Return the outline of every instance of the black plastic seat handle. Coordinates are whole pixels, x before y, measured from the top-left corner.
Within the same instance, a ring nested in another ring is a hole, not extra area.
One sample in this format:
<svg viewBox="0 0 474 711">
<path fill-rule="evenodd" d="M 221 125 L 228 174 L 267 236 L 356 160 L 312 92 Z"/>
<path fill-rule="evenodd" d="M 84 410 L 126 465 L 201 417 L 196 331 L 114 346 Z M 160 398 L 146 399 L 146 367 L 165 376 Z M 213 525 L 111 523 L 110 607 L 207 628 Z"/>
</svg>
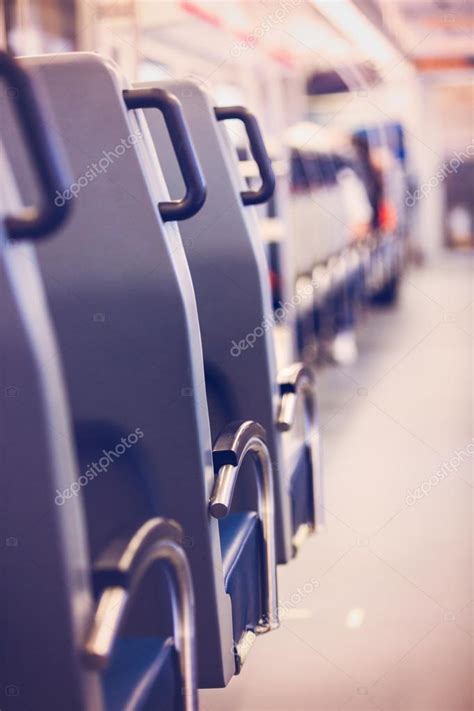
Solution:
<svg viewBox="0 0 474 711">
<path fill-rule="evenodd" d="M 245 206 L 262 204 L 271 199 L 275 189 L 275 177 L 270 159 L 267 152 L 257 119 L 249 110 L 241 106 L 233 106 L 229 107 L 215 107 L 215 114 L 218 121 L 230 120 L 234 119 L 239 120 L 244 124 L 249 141 L 251 152 L 254 159 L 258 166 L 261 179 L 261 187 L 257 190 L 249 190 L 241 192 L 242 201 Z"/>
<path fill-rule="evenodd" d="M 48 127 L 32 82 L 27 73 L 14 58 L 4 51 L 0 51 L 0 78 L 7 86 L 9 96 L 31 159 L 33 170 L 40 186 L 41 204 L 37 207 L 27 207 L 18 215 L 9 215 L 5 217 L 5 227 L 11 240 L 41 238 L 48 236 L 63 223 L 71 207 L 70 202 L 63 198 L 58 202 L 58 195 L 62 196 L 72 182 L 64 165 L 59 149 Z"/>
<path fill-rule="evenodd" d="M 153 88 L 124 90 L 123 95 L 126 106 L 129 110 L 148 109 L 157 109 L 162 113 L 176 156 L 178 163 L 186 188 L 185 197 L 180 200 L 159 202 L 158 208 L 163 221 L 179 221 L 191 218 L 199 211 L 205 202 L 207 190 L 205 180 L 196 153 L 184 115 L 181 103 L 173 94 L 161 88 Z"/>
</svg>

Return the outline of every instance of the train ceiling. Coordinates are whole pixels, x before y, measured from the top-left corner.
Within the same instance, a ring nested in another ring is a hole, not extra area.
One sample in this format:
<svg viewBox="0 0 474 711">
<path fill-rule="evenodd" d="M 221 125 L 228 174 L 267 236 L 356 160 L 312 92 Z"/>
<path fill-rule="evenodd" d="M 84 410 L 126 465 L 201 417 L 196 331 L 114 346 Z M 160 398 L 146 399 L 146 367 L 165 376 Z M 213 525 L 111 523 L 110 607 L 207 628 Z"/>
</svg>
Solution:
<svg viewBox="0 0 474 711">
<path fill-rule="evenodd" d="M 474 65 L 474 0 L 354 0 L 359 7 L 379 29 L 389 36 L 420 69 L 460 67 Z"/>
<path fill-rule="evenodd" d="M 308 71 L 328 71 L 335 67 L 366 62 L 383 70 L 407 59 L 422 69 L 471 66 L 474 53 L 474 2 L 470 0 L 198 0 L 172 0 L 156 3 L 149 0 L 138 0 L 140 19 L 155 40 L 159 38 L 177 47 L 191 47 L 197 54 L 212 55 L 213 61 L 226 61 L 229 57 L 253 63 L 256 53 L 287 66 Z"/>
<path fill-rule="evenodd" d="M 380 68 L 404 62 L 402 55 L 350 0 L 325 1 L 313 0 L 218 0 L 210 1 L 178 0 L 156 3 L 145 0 L 138 0 L 139 23 L 148 39 L 147 54 L 153 54 L 153 46 L 163 43 L 179 52 L 185 50 L 216 64 L 238 60 L 240 64 L 254 65 L 258 56 L 262 62 L 273 61 L 290 72 L 295 69 L 306 74 L 315 71 L 327 72 L 370 62 L 372 66 Z"/>
<path fill-rule="evenodd" d="M 423 69 L 468 66 L 473 64 L 474 46 L 474 0 L 22 0 L 4 7 L 17 7 L 28 28 L 35 24 L 54 36 L 58 35 L 58 22 L 64 25 L 59 34 L 70 38 L 73 47 L 73 32 L 94 31 L 94 27 L 101 24 L 105 30 L 118 32 L 132 46 L 140 34 L 140 52 L 154 61 L 159 61 L 160 48 L 166 45 L 167 51 L 179 55 L 187 54 L 210 65 L 231 64 L 238 59 L 239 67 L 274 63 L 291 74 L 295 69 L 302 75 L 343 70 L 347 67 L 366 67 L 362 71 L 377 72 L 383 77 L 389 68 L 391 78 L 401 75 L 408 61 Z"/>
</svg>

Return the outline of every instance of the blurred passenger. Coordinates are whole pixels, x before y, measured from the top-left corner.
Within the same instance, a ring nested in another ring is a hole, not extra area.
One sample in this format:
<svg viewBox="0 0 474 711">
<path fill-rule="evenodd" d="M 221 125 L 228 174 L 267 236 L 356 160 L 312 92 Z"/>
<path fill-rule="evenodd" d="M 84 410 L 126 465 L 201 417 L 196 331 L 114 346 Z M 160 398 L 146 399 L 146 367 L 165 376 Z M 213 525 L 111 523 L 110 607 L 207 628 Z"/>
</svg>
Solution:
<svg viewBox="0 0 474 711">
<path fill-rule="evenodd" d="M 337 180 L 341 188 L 345 221 L 348 232 L 349 242 L 356 242 L 362 240 L 369 235 L 372 223 L 373 212 L 365 185 L 353 167 L 347 166 L 338 171 Z"/>
<path fill-rule="evenodd" d="M 382 170 L 377 166 L 372 157 L 367 135 L 360 133 L 356 133 L 351 140 L 356 153 L 357 164 L 360 176 L 365 186 L 368 198 L 372 210 L 371 223 L 372 230 L 378 230 L 381 226 L 382 207 L 384 195 L 384 186 Z"/>
</svg>

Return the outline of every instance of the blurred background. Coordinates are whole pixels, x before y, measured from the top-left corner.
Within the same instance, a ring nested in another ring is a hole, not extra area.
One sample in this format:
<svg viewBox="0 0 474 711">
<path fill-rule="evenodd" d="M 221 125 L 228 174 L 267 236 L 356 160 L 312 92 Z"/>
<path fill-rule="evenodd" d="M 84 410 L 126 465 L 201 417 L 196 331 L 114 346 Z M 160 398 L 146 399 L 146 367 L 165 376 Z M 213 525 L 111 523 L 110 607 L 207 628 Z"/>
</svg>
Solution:
<svg viewBox="0 0 474 711">
<path fill-rule="evenodd" d="M 397 233 L 403 244 L 405 275 L 399 294 L 389 293 L 357 328 L 358 359 L 346 343 L 331 357 L 340 367 L 324 369 L 319 375 L 320 409 L 326 489 L 324 528 L 281 574 L 282 630 L 256 645 L 247 668 L 225 689 L 201 692 L 202 711 L 472 711 L 473 641 L 472 540 L 473 483 L 472 376 L 472 252 L 474 245 L 474 3 L 470 0 L 201 0 L 4 0 L 0 5 L 0 42 L 16 55 L 93 50 L 114 60 L 130 80 L 189 78 L 210 91 L 218 104 L 245 104 L 259 117 L 277 177 L 278 189 L 269 209 L 260 213 L 262 234 L 268 246 L 275 303 L 294 292 L 295 276 L 305 273 L 305 233 L 325 251 L 324 241 L 344 243 L 341 226 L 358 240 L 372 228 Z M 239 149 L 243 173 L 250 182 L 256 172 L 237 129 L 231 133 Z M 347 155 L 357 165 L 366 193 L 345 168 Z M 375 196 L 375 175 L 382 175 L 384 200 Z"/>
</svg>

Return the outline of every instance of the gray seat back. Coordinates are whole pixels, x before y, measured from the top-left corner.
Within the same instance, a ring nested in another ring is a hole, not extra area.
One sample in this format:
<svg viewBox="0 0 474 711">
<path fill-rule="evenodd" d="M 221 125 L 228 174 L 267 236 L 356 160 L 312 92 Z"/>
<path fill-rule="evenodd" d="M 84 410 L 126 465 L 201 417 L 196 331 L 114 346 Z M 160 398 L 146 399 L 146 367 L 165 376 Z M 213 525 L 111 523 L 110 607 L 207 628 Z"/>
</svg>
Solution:
<svg viewBox="0 0 474 711">
<path fill-rule="evenodd" d="M 252 419 L 264 425 L 275 471 L 276 533 L 278 562 L 286 562 L 291 556 L 290 507 L 285 485 L 281 438 L 275 427 L 278 393 L 268 268 L 262 242 L 258 234 L 257 216 L 253 208 L 243 208 L 236 159 L 229 149 L 225 126 L 217 122 L 211 98 L 194 83 L 187 81 L 164 81 L 140 86 L 158 86 L 168 89 L 177 96 L 182 104 L 208 187 L 206 202 L 202 210 L 191 219 L 181 223 L 180 228 L 196 294 L 201 327 L 212 432 L 214 439 L 231 419 Z M 152 138 L 159 149 L 159 156 L 170 192 L 174 198 L 182 194 L 183 184 L 163 121 L 157 112 L 145 111 Z"/>
<path fill-rule="evenodd" d="M 80 653 L 92 618 L 94 604 L 91 592 L 85 530 L 79 499 L 75 497 L 63 507 L 57 493 L 71 488 L 78 474 L 60 361 L 33 246 L 22 242 L 12 243 L 6 238 L 0 217 L 0 357 L 2 364 L 0 376 L 0 447 L 2 454 L 0 473 L 0 517 L 3 539 L 0 554 L 2 581 L 0 589 L 0 685 L 5 691 L 7 708 L 17 708 L 15 701 L 25 708 L 72 709 L 101 708 L 101 694 L 98 677 L 84 670 Z M 19 202 L 9 166 L 0 146 L 0 172 L 2 176 L 0 215 L 18 213 Z"/>
<path fill-rule="evenodd" d="M 94 54 L 76 53 L 24 59 L 25 64 L 48 91 L 60 135 L 66 147 L 75 181 L 69 193 L 57 198 L 74 200 L 74 215 L 56 239 L 39 246 L 38 254 L 49 303 L 61 349 L 76 430 L 81 473 L 87 476 L 92 464 L 109 455 L 109 461 L 83 491 L 90 502 L 89 534 L 92 551 L 96 551 L 121 528 L 133 528 L 154 514 L 175 519 L 184 527 L 195 585 L 201 685 L 223 685 L 233 673 L 230 599 L 224 594 L 218 524 L 209 518 L 207 508 L 213 480 L 211 445 L 198 318 L 190 276 L 176 225 L 163 225 L 157 209 L 158 200 L 167 199 L 156 156 L 141 114 L 127 113 L 121 93 L 126 87 L 115 67 Z M 17 156 L 22 189 L 27 199 L 32 191 L 27 170 Z M 18 145 L 10 125 L 10 146 Z M 143 607 L 144 621 L 149 614 Z"/>
</svg>

